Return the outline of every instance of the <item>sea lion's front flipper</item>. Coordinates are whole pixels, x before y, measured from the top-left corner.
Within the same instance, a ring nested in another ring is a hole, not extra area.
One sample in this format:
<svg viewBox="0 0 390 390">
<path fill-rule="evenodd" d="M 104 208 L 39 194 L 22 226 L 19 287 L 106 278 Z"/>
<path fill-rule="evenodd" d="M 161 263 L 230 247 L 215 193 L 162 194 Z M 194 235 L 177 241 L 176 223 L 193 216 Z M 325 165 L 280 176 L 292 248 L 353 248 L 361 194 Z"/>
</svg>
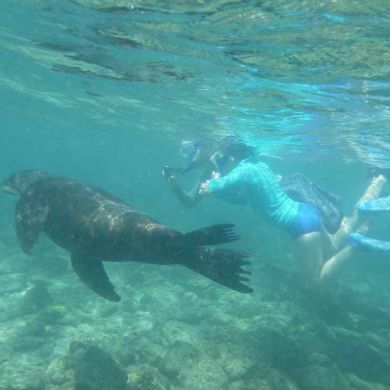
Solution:
<svg viewBox="0 0 390 390">
<path fill-rule="evenodd" d="M 75 272 L 85 284 L 102 297 L 115 302 L 120 301 L 120 296 L 116 294 L 114 287 L 111 283 L 105 271 L 102 261 L 90 256 L 82 251 L 77 251 L 72 253 L 71 260 L 72 267 Z"/>
<path fill-rule="evenodd" d="M 15 220 L 16 232 L 22 249 L 25 253 L 30 254 L 34 245 L 37 241 L 46 221 L 49 210 L 49 208 L 44 197 L 39 196 L 33 191 L 27 191 L 20 199 L 17 203 L 15 211 Z"/>
</svg>

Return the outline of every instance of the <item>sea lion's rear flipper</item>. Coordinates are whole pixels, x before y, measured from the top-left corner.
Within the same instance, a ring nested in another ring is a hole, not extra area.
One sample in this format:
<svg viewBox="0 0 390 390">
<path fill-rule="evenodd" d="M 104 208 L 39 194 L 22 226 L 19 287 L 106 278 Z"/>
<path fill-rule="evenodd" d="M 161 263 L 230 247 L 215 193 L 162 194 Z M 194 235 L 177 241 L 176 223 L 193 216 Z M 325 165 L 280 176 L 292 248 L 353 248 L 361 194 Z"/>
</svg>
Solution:
<svg viewBox="0 0 390 390">
<path fill-rule="evenodd" d="M 115 302 L 120 301 L 120 296 L 115 292 L 114 287 L 111 283 L 105 271 L 102 261 L 90 256 L 82 251 L 77 251 L 72 253 L 71 260 L 72 267 L 74 271 L 86 285 L 102 297 Z"/>
<path fill-rule="evenodd" d="M 252 288 L 245 284 L 249 281 L 248 277 L 251 273 L 242 267 L 250 263 L 245 259 L 249 256 L 245 253 L 234 250 L 214 248 L 197 248 L 196 255 L 191 256 L 191 259 L 188 259 L 184 262 L 182 264 L 194 271 L 199 273 L 208 278 L 220 284 L 237 291 L 244 293 L 249 293 L 254 292 Z"/>
<path fill-rule="evenodd" d="M 239 235 L 234 231 L 234 224 L 220 224 L 203 228 L 184 234 L 183 238 L 188 246 L 199 246 L 214 245 L 231 242 L 240 239 Z"/>
<path fill-rule="evenodd" d="M 40 233 L 42 232 L 46 221 L 49 210 L 49 208 L 44 198 L 40 196 L 33 191 L 27 191 L 20 199 L 17 203 L 15 211 L 15 220 L 16 232 L 22 249 L 26 254 L 31 254 L 34 244 L 38 241 Z"/>
</svg>

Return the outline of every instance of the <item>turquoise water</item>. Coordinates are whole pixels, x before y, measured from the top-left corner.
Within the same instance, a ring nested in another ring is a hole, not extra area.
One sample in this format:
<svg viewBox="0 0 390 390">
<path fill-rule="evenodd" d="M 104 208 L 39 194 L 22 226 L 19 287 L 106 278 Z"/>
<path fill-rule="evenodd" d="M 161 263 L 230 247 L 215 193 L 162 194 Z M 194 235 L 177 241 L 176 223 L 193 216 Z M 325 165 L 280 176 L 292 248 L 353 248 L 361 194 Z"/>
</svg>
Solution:
<svg viewBox="0 0 390 390">
<path fill-rule="evenodd" d="M 285 175 L 300 170 L 325 189 L 341 196 L 343 210 L 347 215 L 367 185 L 369 168 L 377 166 L 390 168 L 390 76 L 389 13 L 386 1 L 236 1 L 76 0 L 72 1 L 2 0 L 0 7 L 0 84 L 2 120 L 0 135 L 0 180 L 20 169 L 38 168 L 93 184 L 121 197 L 136 208 L 175 229 L 188 231 L 212 224 L 234 222 L 243 239 L 228 246 L 250 251 L 253 295 L 235 293 L 180 267 L 163 267 L 135 263 L 109 264 L 106 268 L 123 299 L 119 304 L 108 303 L 87 289 L 72 273 L 67 254 L 43 236 L 30 257 L 20 250 L 14 230 L 14 198 L 0 194 L 0 390 L 68 389 L 390 389 L 390 298 L 388 256 L 369 253 L 357 254 L 346 264 L 331 294 L 308 293 L 302 286 L 290 239 L 244 206 L 232 206 L 212 198 L 189 210 L 176 200 L 160 173 L 163 165 L 180 165 L 179 144 L 184 139 L 202 138 L 214 143 L 229 135 L 239 136 L 258 151 L 276 172 Z M 373 222 L 372 234 L 388 240 L 387 215 L 380 215 Z M 95 360 L 82 349 L 96 345 Z M 95 372 L 95 380 L 84 378 L 86 371 Z M 114 381 L 128 375 L 127 386 Z M 187 185 L 196 177 L 189 174 Z"/>
</svg>

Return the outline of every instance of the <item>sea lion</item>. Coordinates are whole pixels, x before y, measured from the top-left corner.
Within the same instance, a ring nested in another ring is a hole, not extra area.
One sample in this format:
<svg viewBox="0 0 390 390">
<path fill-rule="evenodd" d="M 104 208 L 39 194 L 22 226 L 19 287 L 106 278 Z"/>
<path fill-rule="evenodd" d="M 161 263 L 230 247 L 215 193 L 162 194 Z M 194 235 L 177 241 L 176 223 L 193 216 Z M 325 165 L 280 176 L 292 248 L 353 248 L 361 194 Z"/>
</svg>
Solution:
<svg viewBox="0 0 390 390">
<path fill-rule="evenodd" d="M 103 261 L 119 262 L 124 261 L 135 261 L 154 264 L 170 265 L 177 264 L 183 265 L 225 286 L 240 292 L 248 293 L 253 290 L 246 284 L 248 271 L 242 269 L 244 265 L 249 264 L 244 253 L 230 249 L 212 248 L 213 245 L 234 241 L 239 238 L 230 224 L 215 225 L 187 233 L 182 233 L 163 225 L 112 195 L 102 190 L 68 178 L 55 176 L 41 170 L 28 170 L 15 173 L 2 183 L 0 187 L 3 191 L 20 195 L 15 211 L 15 224 L 17 234 L 22 250 L 29 255 L 41 232 L 45 232 L 48 237 L 58 245 L 70 251 L 72 268 L 84 283 L 98 294 L 111 301 L 120 301 L 120 297 L 109 280 L 103 266 Z"/>
</svg>

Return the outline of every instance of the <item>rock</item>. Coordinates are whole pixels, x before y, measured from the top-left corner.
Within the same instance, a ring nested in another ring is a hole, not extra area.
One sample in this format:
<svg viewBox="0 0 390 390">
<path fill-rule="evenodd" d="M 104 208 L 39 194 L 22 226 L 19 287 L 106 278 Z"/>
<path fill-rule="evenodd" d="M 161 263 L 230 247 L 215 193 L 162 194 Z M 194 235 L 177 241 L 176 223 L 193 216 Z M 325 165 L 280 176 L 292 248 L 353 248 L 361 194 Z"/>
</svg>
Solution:
<svg viewBox="0 0 390 390">
<path fill-rule="evenodd" d="M 263 327 L 258 329 L 257 341 L 259 348 L 266 357 L 271 361 L 273 366 L 275 366 L 284 371 L 290 372 L 292 368 L 304 366 L 307 360 L 306 352 L 294 339 L 279 331 L 266 327 L 268 328 Z"/>
<path fill-rule="evenodd" d="M 25 325 L 21 328 L 17 334 L 17 338 L 30 337 L 44 337 L 45 335 L 45 324 L 40 321 L 35 317 L 33 318 L 29 317 L 28 320 L 25 321 Z"/>
<path fill-rule="evenodd" d="M 227 375 L 216 361 L 210 357 L 206 356 L 202 356 L 193 366 L 185 368 L 179 375 L 178 380 L 181 385 L 181 388 L 188 390 L 219 389 L 226 389 L 229 382 Z"/>
<path fill-rule="evenodd" d="M 162 335 L 163 339 L 167 342 L 168 346 L 172 345 L 177 342 L 183 342 L 188 343 L 194 345 L 199 345 L 200 341 L 200 336 L 197 330 L 193 327 L 187 324 L 180 321 L 169 321 L 162 327 Z"/>
<path fill-rule="evenodd" d="M 148 365 L 134 365 L 129 367 L 128 368 L 128 382 L 130 390 L 165 390 L 170 388 L 169 383 L 167 378 L 163 375 L 155 368 Z"/>
<path fill-rule="evenodd" d="M 140 363 L 145 363 L 150 365 L 157 366 L 160 364 L 167 351 L 163 346 L 156 342 L 150 341 L 151 337 L 146 337 L 142 338 L 138 338 L 135 340 L 130 340 L 132 347 L 131 349 L 125 349 L 122 353 L 123 361 L 129 364 Z"/>
<path fill-rule="evenodd" d="M 181 342 L 177 342 L 169 349 L 162 361 L 161 368 L 162 372 L 171 378 L 177 377 L 180 373 L 184 369 L 191 366 L 194 362 L 198 360 L 200 355 L 200 351 L 189 343 Z"/>
<path fill-rule="evenodd" d="M 336 334 L 338 335 L 332 345 L 332 354 L 340 367 L 344 370 L 353 373 L 362 379 L 369 382 L 380 382 L 390 386 L 390 364 L 386 354 L 376 346 L 372 345 L 366 337 L 338 328 Z"/>
<path fill-rule="evenodd" d="M 338 366 L 325 355 L 322 355 L 314 352 L 310 357 L 310 363 L 306 366 L 293 370 L 292 375 L 302 390 L 327 390 L 331 389 L 346 390 L 350 389 L 348 381 L 342 374 Z"/>
<path fill-rule="evenodd" d="M 27 290 L 22 299 L 21 304 L 21 314 L 29 314 L 36 313 L 46 307 L 52 304 L 52 298 L 48 290 L 45 285 L 41 282 L 37 282 L 34 286 Z"/>
<path fill-rule="evenodd" d="M 230 355 L 230 358 L 225 358 L 227 359 L 222 360 L 221 364 L 225 372 L 228 376 L 230 380 L 237 380 L 244 377 L 252 368 L 254 365 L 254 361 L 247 356 L 242 355 L 238 356 Z"/>
<path fill-rule="evenodd" d="M 292 380 L 287 376 L 276 368 L 270 365 L 265 362 L 261 362 L 257 364 L 256 369 L 252 371 L 250 375 L 240 380 L 233 382 L 229 388 L 231 390 L 273 390 L 277 389 L 290 390 L 298 390 L 298 388 Z"/>
<path fill-rule="evenodd" d="M 352 374 L 346 374 L 346 378 L 348 379 L 349 383 L 349 389 L 358 390 L 387 390 L 390 388 L 384 384 L 374 383 L 370 382 L 366 382 L 357 377 Z"/>
<path fill-rule="evenodd" d="M 181 342 L 177 342 L 169 350 L 163 360 L 161 366 L 162 372 L 166 374 L 169 379 L 177 383 L 179 387 L 187 390 L 214 389 L 225 389 L 228 385 L 228 377 L 219 364 L 213 359 L 200 351 L 189 343 Z"/>
<path fill-rule="evenodd" d="M 8 294 L 16 292 L 23 291 L 26 287 L 27 282 L 27 278 L 26 274 L 22 273 L 10 273 L 8 274 L 4 274 L 0 275 L 0 293 L 1 295 Z"/>
<path fill-rule="evenodd" d="M 54 306 L 49 306 L 45 308 L 39 312 L 36 318 L 36 321 L 42 323 L 46 325 L 53 325 L 59 323 L 64 318 L 67 313 L 67 309 L 64 306 L 58 305 Z"/>
<path fill-rule="evenodd" d="M 249 372 L 253 370 L 256 363 L 262 355 L 257 344 L 257 339 L 249 338 L 249 335 L 244 336 L 240 333 L 233 334 L 232 330 L 222 326 L 217 335 L 222 338 L 216 344 L 211 343 L 206 347 L 209 351 L 210 355 L 217 356 L 219 363 L 231 381 L 236 381 L 246 376 Z M 253 342 L 248 342 L 250 340 Z"/>
<path fill-rule="evenodd" d="M 62 307 L 51 306 L 40 311 L 34 316 L 28 316 L 23 327 L 19 329 L 14 338 L 12 343 L 14 351 L 19 351 L 19 352 L 36 350 L 47 344 L 48 340 L 48 333 L 47 331 L 48 325 L 55 323 L 63 316 L 63 311 Z"/>
<path fill-rule="evenodd" d="M 127 383 L 127 374 L 120 364 L 116 361 L 107 353 L 97 346 L 93 345 L 76 342 L 72 342 L 70 346 L 71 364 L 74 374 L 76 385 L 75 389 L 84 390 L 129 390 Z"/>
<path fill-rule="evenodd" d="M 62 358 L 57 358 L 51 361 L 45 373 L 43 383 L 44 381 L 45 390 L 74 390 L 75 386 L 74 378 L 73 373 L 66 359 Z"/>
<path fill-rule="evenodd" d="M 44 370 L 42 367 L 42 360 L 34 354 L 30 353 L 26 353 L 18 356 L 14 354 L 9 361 L 2 363 L 0 373 L 0 390 L 44 390 L 42 379 Z"/>
<path fill-rule="evenodd" d="M 16 352 L 22 352 L 33 351 L 38 349 L 44 346 L 46 342 L 45 338 L 42 336 L 26 336 L 22 337 L 16 337 L 13 343 L 13 350 Z"/>
</svg>

